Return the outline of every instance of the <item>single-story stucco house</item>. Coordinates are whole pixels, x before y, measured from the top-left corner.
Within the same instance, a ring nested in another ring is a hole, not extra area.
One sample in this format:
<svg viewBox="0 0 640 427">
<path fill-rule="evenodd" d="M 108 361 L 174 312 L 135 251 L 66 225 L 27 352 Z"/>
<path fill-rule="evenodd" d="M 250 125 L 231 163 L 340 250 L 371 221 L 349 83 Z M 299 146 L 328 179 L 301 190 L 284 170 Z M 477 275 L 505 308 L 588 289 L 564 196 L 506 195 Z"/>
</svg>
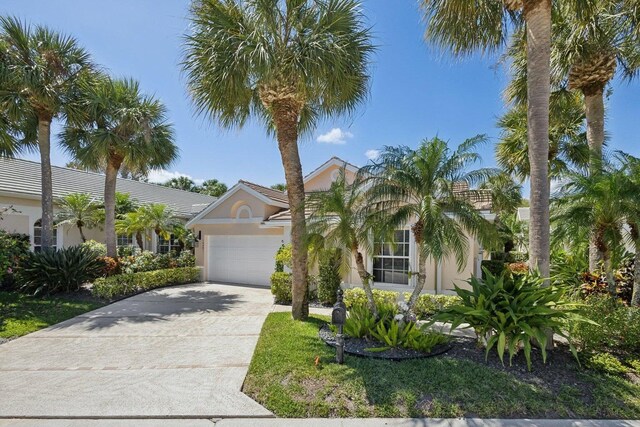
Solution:
<svg viewBox="0 0 640 427">
<path fill-rule="evenodd" d="M 39 225 L 41 216 L 41 171 L 39 163 L 27 160 L 0 157 L 0 209 L 7 209 L 0 220 L 0 228 L 8 232 L 28 234 L 31 240 L 32 249 L 38 250 L 41 229 Z M 128 193 L 137 204 L 160 203 L 167 205 L 174 211 L 177 217 L 185 222 L 217 199 L 211 196 L 174 189 L 155 184 L 126 179 L 117 178 L 116 190 L 121 193 Z M 54 201 L 54 214 L 56 211 L 55 200 L 71 193 L 89 193 L 98 200 L 103 200 L 105 175 L 61 167 L 52 166 L 52 182 Z M 73 246 L 82 243 L 78 228 L 65 225 L 55 228 L 53 241 L 58 248 Z M 150 233 L 150 240 L 144 241 L 145 249 L 155 252 L 168 252 L 176 242 L 158 239 L 154 233 Z M 105 242 L 104 230 L 96 228 L 84 230 L 86 237 L 100 242 Z M 118 236 L 118 245 L 136 245 L 131 236 Z"/>
<path fill-rule="evenodd" d="M 203 276 L 206 280 L 223 282 L 251 284 L 269 286 L 269 278 L 274 270 L 274 257 L 281 244 L 290 242 L 291 221 L 286 193 L 246 181 L 240 181 L 226 193 L 187 222 L 187 227 L 192 229 L 198 238 L 198 243 L 195 249 L 196 263 L 203 268 Z M 410 230 L 411 223 L 396 231 L 396 249 L 392 252 L 389 246 L 380 241 L 378 253 L 365 254 L 366 267 L 375 279 L 374 287 L 399 291 L 408 291 L 414 286 L 415 276 L 411 278 L 409 272 L 417 270 L 416 265 L 417 258 L 415 241 Z M 472 275 L 480 275 L 480 263 L 483 258 L 483 249 L 475 239 L 470 238 L 469 251 L 464 268 L 458 272 L 455 260 L 448 260 L 438 263 L 431 261 L 427 267 L 428 275 L 424 291 L 434 293 L 451 293 L 455 284 L 462 285 Z M 353 180 L 359 168 L 338 158 L 333 157 L 304 177 L 305 191 L 309 192 L 327 189 L 338 176 L 340 169 L 345 168 L 347 180 Z M 354 264 L 351 270 L 343 279 L 345 284 L 358 287 L 361 283 Z M 495 218 L 490 211 L 490 198 L 475 203 L 480 212 L 491 221 Z"/>
</svg>

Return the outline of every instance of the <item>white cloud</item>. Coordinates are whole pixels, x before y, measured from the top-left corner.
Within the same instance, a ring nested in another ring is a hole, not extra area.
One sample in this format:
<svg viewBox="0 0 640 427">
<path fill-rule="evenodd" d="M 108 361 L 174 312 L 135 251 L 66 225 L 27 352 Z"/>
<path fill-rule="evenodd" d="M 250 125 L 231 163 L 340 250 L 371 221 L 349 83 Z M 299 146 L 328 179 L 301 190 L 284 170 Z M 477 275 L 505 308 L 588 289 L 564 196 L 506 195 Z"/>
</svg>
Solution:
<svg viewBox="0 0 640 427">
<path fill-rule="evenodd" d="M 338 128 L 333 128 L 328 132 L 317 137 L 317 141 L 321 143 L 336 144 L 346 144 L 347 140 L 352 138 L 353 134 L 347 131 L 343 131 L 342 129 Z"/>
<path fill-rule="evenodd" d="M 374 149 L 370 149 L 365 152 L 365 156 L 370 160 L 374 160 L 378 158 L 380 154 L 380 150 Z"/>
<path fill-rule="evenodd" d="M 148 175 L 148 182 L 162 184 L 173 178 L 176 178 L 182 176 L 186 177 L 194 181 L 195 184 L 200 185 L 204 182 L 204 179 L 193 178 L 193 177 L 187 174 L 181 173 L 177 171 L 168 171 L 163 169 L 159 169 L 150 171 Z"/>
</svg>

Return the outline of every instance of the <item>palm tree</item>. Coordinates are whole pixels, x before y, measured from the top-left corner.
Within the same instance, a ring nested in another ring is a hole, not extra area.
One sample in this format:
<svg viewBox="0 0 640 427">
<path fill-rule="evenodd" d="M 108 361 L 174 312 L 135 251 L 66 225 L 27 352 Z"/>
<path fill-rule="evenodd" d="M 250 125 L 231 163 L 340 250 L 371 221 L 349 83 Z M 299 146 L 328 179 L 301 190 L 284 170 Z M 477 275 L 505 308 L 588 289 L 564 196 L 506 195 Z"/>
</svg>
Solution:
<svg viewBox="0 0 640 427">
<path fill-rule="evenodd" d="M 186 50 L 183 66 L 187 76 L 189 90 L 199 113 L 210 116 L 225 128 L 242 127 L 251 116 L 260 119 L 267 130 L 276 137 L 284 168 L 288 199 L 292 214 L 293 290 L 292 314 L 294 319 L 305 319 L 308 315 L 307 254 L 304 242 L 305 230 L 305 195 L 298 146 L 299 135 L 311 132 L 319 119 L 336 114 L 351 113 L 367 96 L 369 85 L 369 58 L 374 49 L 369 29 L 365 25 L 360 2 L 356 0 L 303 0 L 292 2 L 249 0 L 194 0 L 191 9 L 191 32 L 186 38 Z"/>
<path fill-rule="evenodd" d="M 41 168 L 42 214 L 41 218 L 42 230 L 41 244 L 43 249 L 50 247 L 53 228 L 53 201 L 50 154 L 51 148 L 51 124 L 54 119 L 65 118 L 75 114 L 69 102 L 77 90 L 77 84 L 83 74 L 92 67 L 89 55 L 73 38 L 63 35 L 43 26 L 32 27 L 12 17 L 0 17 L 0 117 L 13 131 L 14 135 L 21 134 L 23 138 L 22 142 L 32 147 L 37 145 L 40 155 Z M 19 139 L 2 137 L 4 143 Z M 10 150 L 4 149 L 5 155 Z"/>
<path fill-rule="evenodd" d="M 619 157 L 623 167 L 621 168 L 627 179 L 626 183 L 627 187 L 620 192 L 624 195 L 623 201 L 626 214 L 626 219 L 629 229 L 629 238 L 634 247 L 634 280 L 632 296 L 630 304 L 634 306 L 640 306 L 640 203 L 638 203 L 638 196 L 640 193 L 640 159 L 627 154 L 620 154 Z"/>
<path fill-rule="evenodd" d="M 69 224 L 78 228 L 82 241 L 86 243 L 86 239 L 83 228 L 93 228 L 99 224 L 99 220 L 98 213 L 100 209 L 100 205 L 93 196 L 87 193 L 70 193 L 59 199 L 57 203 L 59 210 L 56 216 L 58 226 L 65 224 Z"/>
<path fill-rule="evenodd" d="M 276 183 L 278 184 L 271 185 L 270 188 L 271 188 L 278 191 L 285 192 L 286 190 L 286 184 L 282 183 Z"/>
<path fill-rule="evenodd" d="M 140 207 L 137 212 L 139 213 L 141 223 L 145 224 L 146 228 L 153 230 L 157 237 L 161 237 L 168 241 L 175 227 L 181 223 L 175 218 L 175 214 L 167 205 L 152 203 Z"/>
<path fill-rule="evenodd" d="M 407 305 L 412 308 L 424 287 L 426 276 L 426 263 L 428 256 L 438 262 L 451 256 L 455 258 L 458 269 L 462 269 L 466 261 L 469 244 L 466 233 L 478 238 L 485 245 L 496 239 L 495 231 L 490 223 L 477 211 L 472 202 L 475 191 L 459 189 L 481 182 L 496 171 L 486 169 L 468 170 L 470 166 L 479 161 L 480 157 L 475 150 L 479 144 L 486 142 L 485 135 L 479 135 L 460 144 L 454 152 L 449 149 L 446 142 L 436 137 L 422 142 L 416 150 L 405 147 L 386 147 L 377 160 L 363 168 L 366 184 L 371 187 L 367 190 L 367 201 L 372 207 L 376 223 L 383 224 L 388 233 L 413 221 L 411 228 L 418 250 L 418 265 L 417 284 Z"/>
<path fill-rule="evenodd" d="M 585 173 L 576 173 L 570 174 L 568 182 L 562 186 L 553 201 L 553 209 L 554 239 L 569 242 L 577 236 L 584 235 L 583 231 L 593 229 L 596 247 L 601 253 L 610 293 L 615 297 L 616 293 L 615 282 L 613 276 L 612 255 L 614 248 L 620 245 L 623 239 L 622 234 L 623 226 L 627 218 L 628 211 L 625 200 L 628 196 L 628 180 L 624 173 L 609 166 L 605 171 L 598 165 L 600 173 L 592 175 Z"/>
<path fill-rule="evenodd" d="M 552 0 L 420 0 L 427 26 L 425 35 L 428 40 L 459 55 L 469 54 L 476 51 L 491 52 L 503 46 L 509 29 L 525 24 L 526 29 L 527 75 L 527 118 L 528 152 L 531 169 L 530 178 L 530 197 L 531 201 L 530 220 L 530 267 L 534 269 L 538 268 L 544 278 L 549 276 L 550 249 L 549 242 L 549 194 L 548 177 L 550 72 L 551 26 Z"/>
<path fill-rule="evenodd" d="M 198 188 L 198 192 L 203 194 L 207 194 L 214 197 L 219 197 L 223 195 L 228 189 L 227 185 L 221 182 L 216 179 L 211 179 L 204 181 L 202 185 Z"/>
<path fill-rule="evenodd" d="M 115 228 L 118 235 L 135 236 L 136 242 L 140 249 L 140 250 L 144 250 L 144 245 L 143 236 L 150 227 L 145 218 L 140 210 L 126 213 L 116 220 L 115 224 Z"/>
<path fill-rule="evenodd" d="M 193 192 L 197 190 L 197 186 L 193 180 L 185 176 L 179 176 L 173 178 L 162 184 L 164 186 L 185 191 Z"/>
<path fill-rule="evenodd" d="M 319 237 L 324 246 L 331 248 L 338 248 L 342 256 L 342 268 L 348 268 L 351 264 L 351 259 L 355 260 L 356 267 L 368 300 L 371 311 L 377 316 L 377 309 L 373 297 L 371 286 L 372 277 L 365 267 L 362 250 L 371 253 L 372 247 L 370 237 L 373 230 L 371 218 L 367 213 L 368 204 L 359 179 L 352 183 L 348 183 L 345 174 L 345 170 L 341 169 L 339 174 L 328 190 L 313 192 L 307 198 L 307 208 L 309 212 L 308 225 L 308 235 Z"/>
<path fill-rule="evenodd" d="M 505 216 L 514 213 L 522 203 L 522 186 L 518 183 L 507 173 L 502 171 L 488 177 L 485 182 L 481 183 L 479 187 L 481 189 L 490 190 L 492 198 L 492 211 L 501 216 Z"/>
<path fill-rule="evenodd" d="M 115 225 L 116 213 L 116 202 L 115 197 L 118 172 L 123 165 L 129 170 L 145 170 L 167 166 L 177 158 L 178 148 L 174 145 L 173 127 L 166 122 L 166 108 L 159 100 L 141 93 L 138 82 L 131 80 L 113 80 L 102 75 L 86 85 L 80 102 L 86 114 L 83 120 L 68 124 L 60 136 L 66 148 L 80 164 L 90 168 L 104 168 L 106 174 L 104 197 L 106 217 L 105 225 L 107 256 L 115 257 L 117 253 L 117 245 Z"/>
</svg>

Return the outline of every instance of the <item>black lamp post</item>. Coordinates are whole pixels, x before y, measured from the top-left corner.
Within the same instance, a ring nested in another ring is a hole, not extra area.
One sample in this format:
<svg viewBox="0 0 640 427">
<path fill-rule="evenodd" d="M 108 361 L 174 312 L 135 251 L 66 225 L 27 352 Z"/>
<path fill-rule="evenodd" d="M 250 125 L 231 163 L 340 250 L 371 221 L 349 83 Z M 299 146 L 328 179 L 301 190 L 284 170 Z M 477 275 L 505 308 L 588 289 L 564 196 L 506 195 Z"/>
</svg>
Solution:
<svg viewBox="0 0 640 427">
<path fill-rule="evenodd" d="M 344 360 L 344 349 L 345 341 L 343 332 L 343 328 L 346 321 L 346 306 L 343 301 L 343 292 L 341 288 L 337 292 L 337 301 L 334 306 L 332 312 L 332 324 L 337 327 L 336 342 L 336 359 L 337 363 L 342 364 Z"/>
</svg>

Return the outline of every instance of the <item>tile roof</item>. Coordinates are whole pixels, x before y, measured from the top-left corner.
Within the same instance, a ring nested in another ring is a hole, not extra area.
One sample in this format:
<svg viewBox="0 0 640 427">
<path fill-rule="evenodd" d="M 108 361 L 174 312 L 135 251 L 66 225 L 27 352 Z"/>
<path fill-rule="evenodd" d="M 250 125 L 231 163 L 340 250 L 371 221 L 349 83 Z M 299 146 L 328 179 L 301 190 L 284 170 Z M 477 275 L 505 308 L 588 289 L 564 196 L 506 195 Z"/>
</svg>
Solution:
<svg viewBox="0 0 640 427">
<path fill-rule="evenodd" d="M 212 196 L 165 187 L 157 184 L 146 183 L 122 178 L 118 178 L 116 186 L 118 192 L 130 194 L 131 198 L 140 203 L 160 203 L 168 205 L 179 216 L 189 218 L 217 199 Z M 41 196 L 41 174 L 40 163 L 22 159 L 12 159 L 0 157 L 0 192 L 18 195 Z M 89 172 L 55 166 L 52 166 L 53 196 L 58 198 L 70 193 L 79 192 L 88 193 L 97 198 L 102 198 L 104 190 L 104 174 Z"/>
<path fill-rule="evenodd" d="M 238 182 L 247 186 L 253 190 L 258 192 L 268 198 L 275 201 L 280 203 L 284 203 L 288 204 L 288 197 L 286 193 L 256 184 L 248 181 L 241 180 Z"/>
<path fill-rule="evenodd" d="M 347 162 L 340 158 L 336 156 L 334 156 L 304 176 L 304 180 L 305 180 L 312 175 L 323 168 L 328 164 L 334 161 L 339 161 L 342 165 L 346 166 L 350 166 L 357 169 L 361 169 L 359 167 L 351 163 Z"/>
</svg>

